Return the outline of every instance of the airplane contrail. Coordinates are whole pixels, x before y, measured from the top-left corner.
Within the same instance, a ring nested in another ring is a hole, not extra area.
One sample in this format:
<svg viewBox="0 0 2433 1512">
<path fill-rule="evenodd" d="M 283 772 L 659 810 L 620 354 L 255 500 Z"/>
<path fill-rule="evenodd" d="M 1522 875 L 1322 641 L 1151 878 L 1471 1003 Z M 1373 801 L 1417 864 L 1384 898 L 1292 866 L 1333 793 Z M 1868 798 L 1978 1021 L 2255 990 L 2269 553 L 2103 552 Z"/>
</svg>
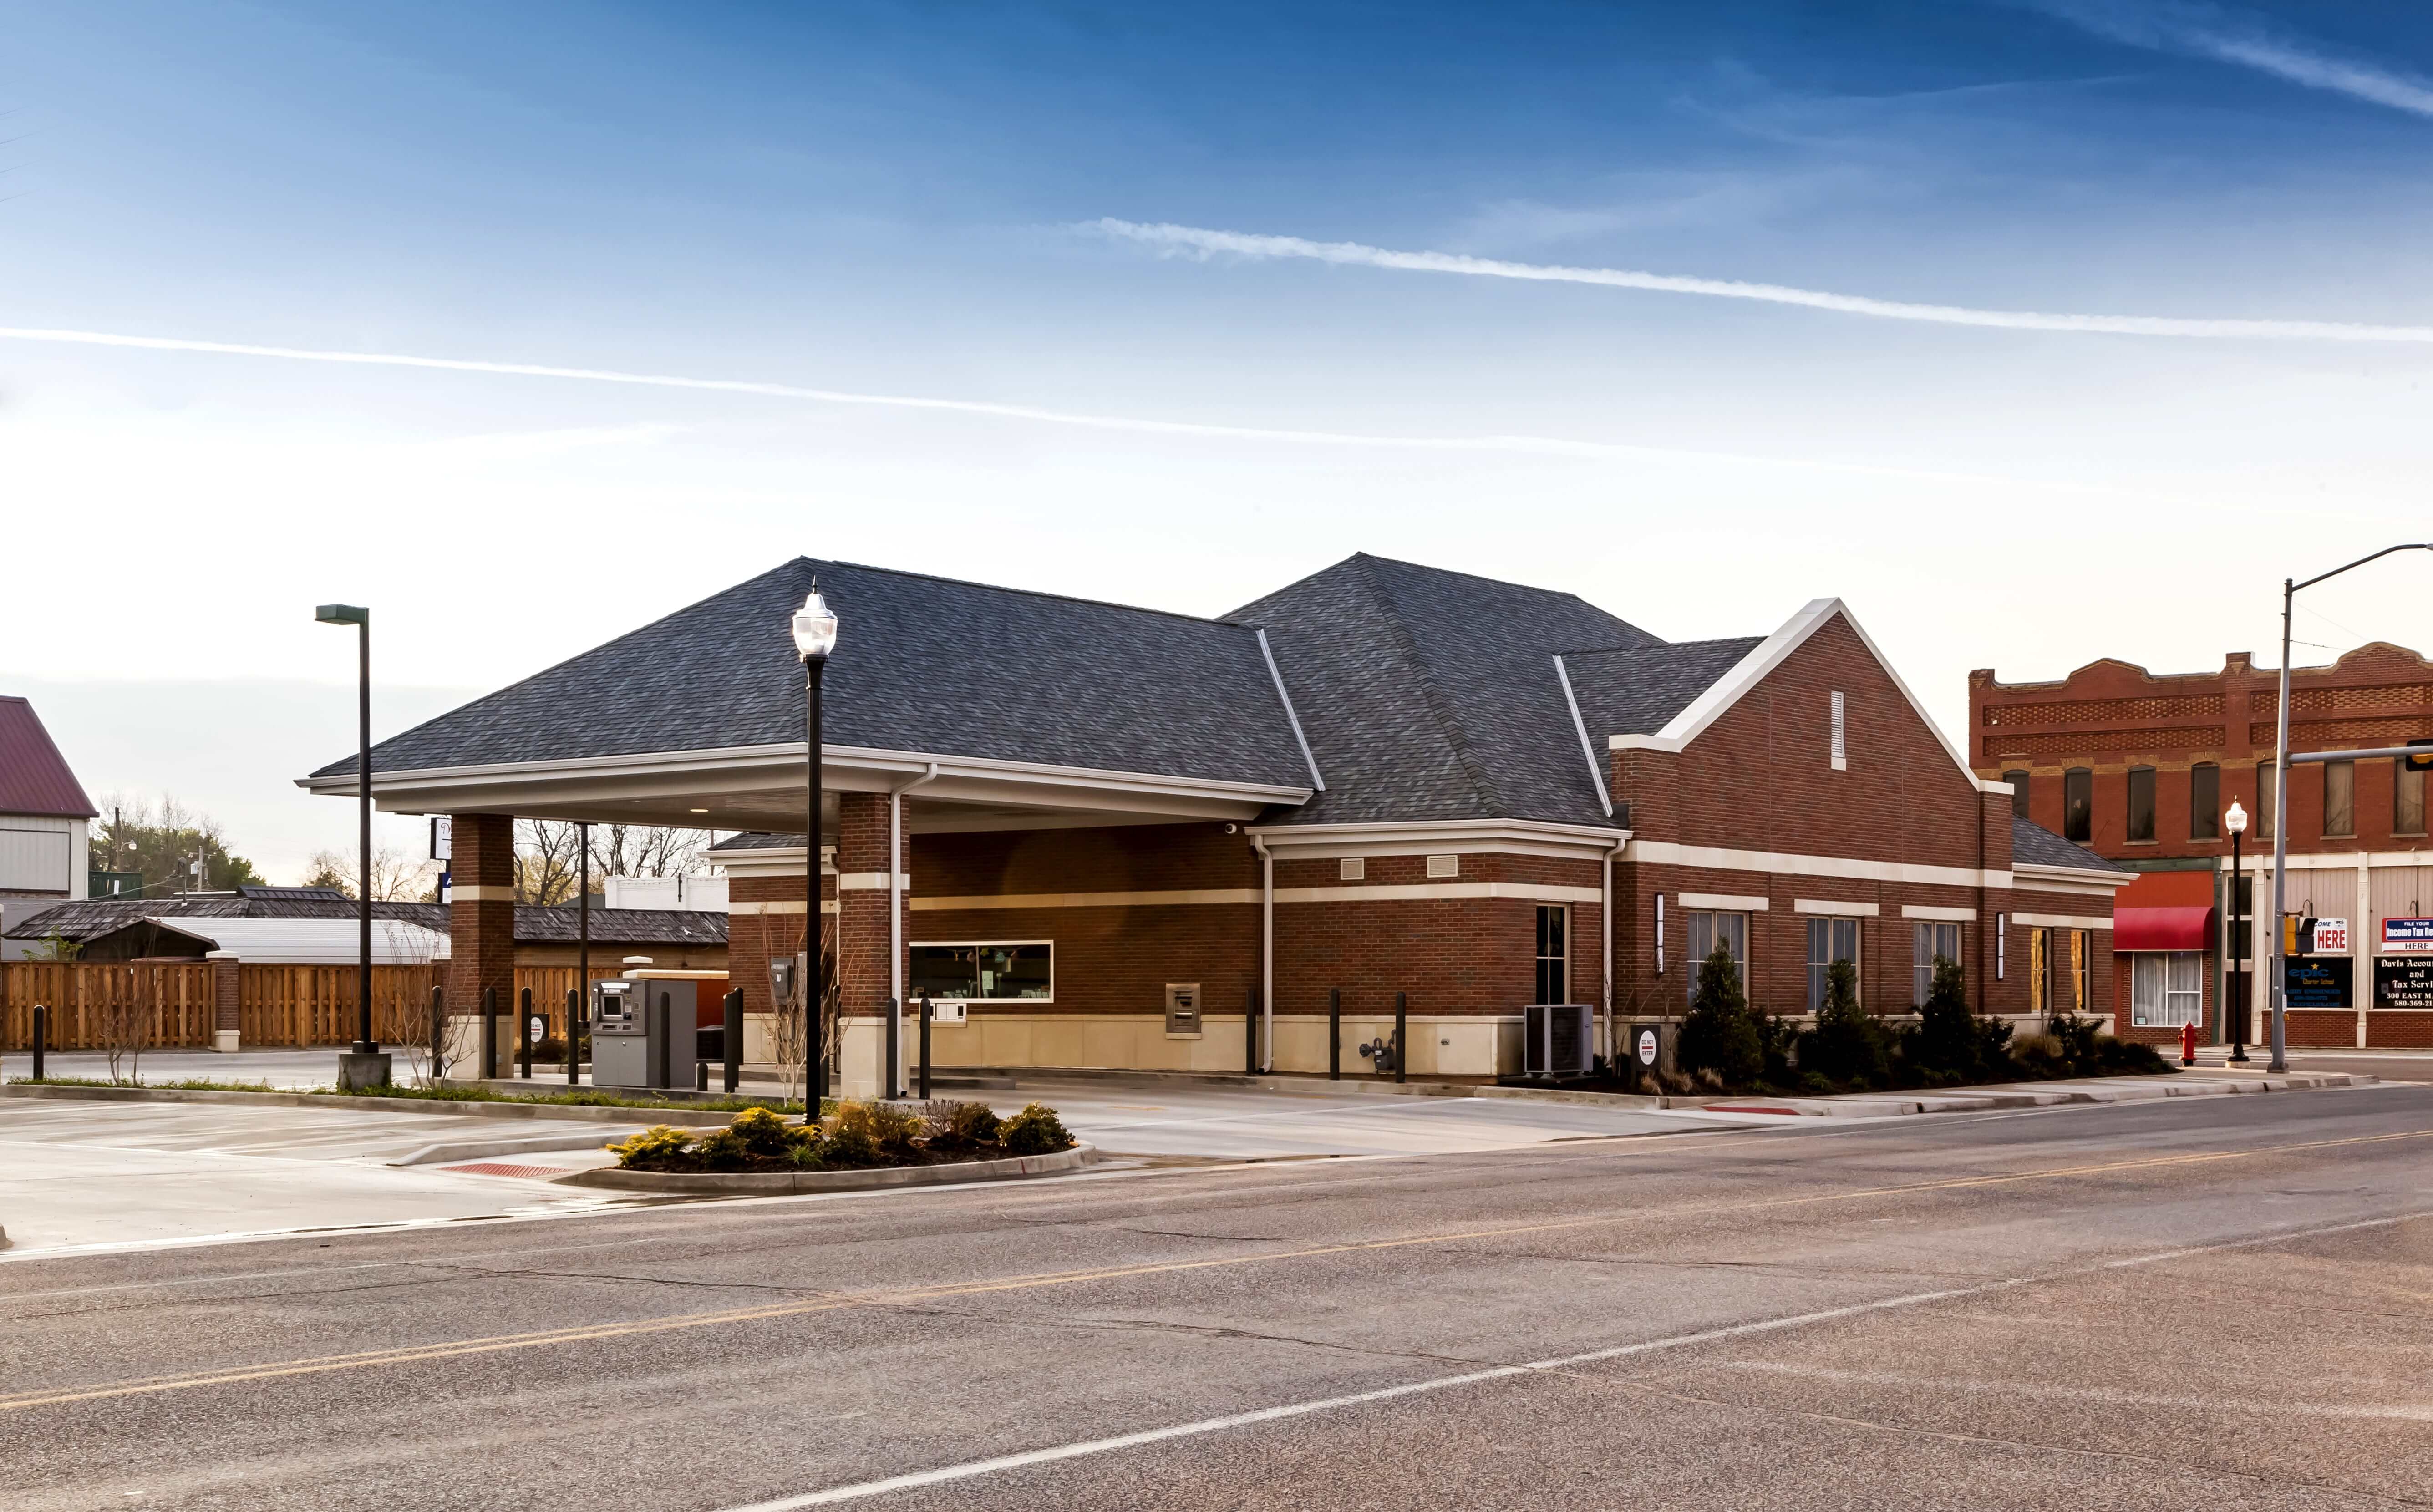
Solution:
<svg viewBox="0 0 2433 1512">
<path fill-rule="evenodd" d="M 2271 33 L 2264 17 L 2227 11 L 2215 5 L 2160 4 L 2141 7 L 2072 0 L 2021 0 L 2024 5 L 2114 41 L 2156 51 L 2183 53 L 2248 67 L 2305 87 L 2332 92 L 2421 116 L 2433 116 L 2433 85 L 2421 78 L 2371 63 L 2340 59 L 2302 41 Z"/>
<path fill-rule="evenodd" d="M 2433 343 L 2433 327 L 2276 319 L 2208 318 L 2034 312 L 1898 301 L 1775 284 L 1661 274 L 1635 270 L 1528 263 L 1434 251 L 1404 251 L 1348 242 L 1319 242 L 1299 237 L 1128 221 L 1110 217 L 1081 224 L 1080 229 L 1176 252 L 1311 260 L 1336 264 L 1527 280 L 1577 283 L 1801 306 L 1877 318 L 1999 329 L 2218 339 L 2316 340 L 2394 343 Z"/>
</svg>

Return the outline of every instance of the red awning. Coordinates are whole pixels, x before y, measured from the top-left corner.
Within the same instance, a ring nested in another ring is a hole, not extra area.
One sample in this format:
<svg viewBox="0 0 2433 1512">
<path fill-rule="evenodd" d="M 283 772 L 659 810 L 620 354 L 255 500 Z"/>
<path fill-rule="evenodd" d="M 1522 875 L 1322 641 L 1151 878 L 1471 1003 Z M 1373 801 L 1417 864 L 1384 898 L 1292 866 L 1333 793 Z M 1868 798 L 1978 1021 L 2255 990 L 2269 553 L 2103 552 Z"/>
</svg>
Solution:
<svg viewBox="0 0 2433 1512">
<path fill-rule="evenodd" d="M 2116 951 L 2208 951 L 2213 947 L 2215 910 L 2209 906 L 2125 907 L 2115 907 L 2113 946 Z"/>
</svg>

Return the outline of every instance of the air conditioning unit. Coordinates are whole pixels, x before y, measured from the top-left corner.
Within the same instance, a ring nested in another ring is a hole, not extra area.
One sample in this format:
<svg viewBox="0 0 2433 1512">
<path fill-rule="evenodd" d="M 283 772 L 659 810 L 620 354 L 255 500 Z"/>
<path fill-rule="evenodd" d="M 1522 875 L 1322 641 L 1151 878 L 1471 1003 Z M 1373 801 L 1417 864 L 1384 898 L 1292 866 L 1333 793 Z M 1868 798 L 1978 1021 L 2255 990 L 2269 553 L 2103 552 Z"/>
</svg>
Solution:
<svg viewBox="0 0 2433 1512">
<path fill-rule="evenodd" d="M 1578 1078 L 1590 1076 L 1593 1069 L 1593 1007 L 1582 1004 L 1531 1005 L 1524 1009 L 1523 1040 L 1523 1075 L 1535 1078 Z"/>
</svg>

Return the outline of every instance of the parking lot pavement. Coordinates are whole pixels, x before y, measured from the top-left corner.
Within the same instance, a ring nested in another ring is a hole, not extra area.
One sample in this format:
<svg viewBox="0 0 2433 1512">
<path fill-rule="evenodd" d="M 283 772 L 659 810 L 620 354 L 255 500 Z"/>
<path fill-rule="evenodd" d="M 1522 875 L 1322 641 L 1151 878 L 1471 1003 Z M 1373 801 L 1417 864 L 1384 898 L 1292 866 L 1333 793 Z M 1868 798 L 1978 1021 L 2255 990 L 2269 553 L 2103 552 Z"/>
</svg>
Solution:
<svg viewBox="0 0 2433 1512">
<path fill-rule="evenodd" d="M 121 1062 L 120 1074 L 153 1085 L 191 1079 L 265 1084 L 284 1091 L 331 1086 L 335 1081 L 338 1046 L 303 1049 L 250 1050 L 228 1054 L 190 1049 L 148 1051 L 133 1062 Z M 98 1051 L 52 1052 L 46 1056 L 45 1074 L 50 1077 L 111 1079 L 110 1058 Z M 0 1068 L 13 1079 L 30 1075 L 29 1059 L 21 1048 L 0 1060 Z M 401 1055 L 395 1069 L 400 1080 L 408 1077 L 407 1067 Z"/>
<path fill-rule="evenodd" d="M 606 1140 L 627 1130 L 595 1123 L 551 1130 L 475 1116 L 376 1112 L 351 1108 L 279 1108 L 12 1099 L 0 1103 L 0 1224 L 11 1246 L 0 1258 L 10 1262 L 68 1249 L 151 1245 L 322 1229 L 343 1229 L 587 1210 L 625 1201 L 554 1186 L 538 1175 L 442 1166 L 398 1167 L 390 1164 L 434 1144 L 529 1141 L 557 1133 Z M 483 1164 L 570 1169 L 587 1163 L 581 1155 L 502 1157 Z"/>
</svg>

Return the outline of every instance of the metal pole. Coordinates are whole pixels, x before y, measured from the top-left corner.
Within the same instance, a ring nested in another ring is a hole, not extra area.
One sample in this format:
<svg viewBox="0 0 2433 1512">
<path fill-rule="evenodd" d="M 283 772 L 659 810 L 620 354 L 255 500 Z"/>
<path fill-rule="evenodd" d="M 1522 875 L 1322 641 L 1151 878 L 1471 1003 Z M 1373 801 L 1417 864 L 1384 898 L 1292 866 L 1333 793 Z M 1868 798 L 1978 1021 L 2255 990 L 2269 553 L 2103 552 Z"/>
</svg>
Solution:
<svg viewBox="0 0 2433 1512">
<path fill-rule="evenodd" d="M 2248 1063 L 2245 1046 L 2250 1008 L 2248 993 L 2245 987 L 2248 956 L 2252 953 L 2252 941 L 2242 946 L 2241 926 L 2246 923 L 2247 911 L 2240 900 L 2243 867 L 2241 852 L 2242 833 L 2233 832 L 2234 870 L 2231 901 L 2233 919 L 2232 942 L 2235 1009 L 2227 1015 L 2233 1045 L 2228 1060 L 2232 1063 Z"/>
<path fill-rule="evenodd" d="M 578 1084 L 577 1033 L 579 1017 L 587 1013 L 591 983 L 588 960 L 588 823 L 578 823 L 578 982 L 570 994 L 567 1022 L 567 1078 L 570 1085 Z"/>
<path fill-rule="evenodd" d="M 534 1037 L 531 1032 L 534 1001 L 532 989 L 528 987 L 519 990 L 519 1011 L 515 1027 L 519 1044 L 519 1077 L 523 1079 L 531 1079 L 533 1075 L 532 1059 L 532 1047 Z"/>
<path fill-rule="evenodd" d="M 32 1045 L 31 1049 L 32 1078 L 38 1081 L 45 1078 L 45 1058 L 47 1046 L 49 1011 L 46 1005 L 38 1004 L 33 1007 Z"/>
<path fill-rule="evenodd" d="M 2271 1072 L 2287 1072 L 2285 1024 L 2286 971 L 2282 922 L 2286 913 L 2285 883 L 2288 817 L 2287 799 L 2290 688 L 2291 620 L 2295 586 L 2285 578 L 2283 633 L 2278 684 L 2273 809 L 2273 910 L 2270 922 L 2271 956 L 2268 977 L 2268 997 L 2271 1007 Z"/>
<path fill-rule="evenodd" d="M 723 1053 L 723 1091 L 732 1096 L 739 1090 L 743 1031 L 743 994 L 740 988 L 729 991 L 723 1000 L 722 1049 Z"/>
<path fill-rule="evenodd" d="M 480 1029 L 481 1064 L 480 1079 L 486 1079 L 498 1075 L 497 1034 L 497 994 L 495 986 L 485 986 L 483 991 L 481 1009 L 482 1016 Z"/>
<path fill-rule="evenodd" d="M 1329 1080 L 1339 1080 L 1341 1073 L 1340 1051 L 1341 994 L 1339 989 L 1329 989 Z"/>
<path fill-rule="evenodd" d="M 806 960 L 801 977 L 804 983 L 806 1046 L 806 1122 L 816 1125 L 825 1087 L 823 1037 L 825 990 L 821 871 L 823 728 L 822 688 L 825 656 L 805 657 L 807 696 Z"/>
<path fill-rule="evenodd" d="M 430 1026 L 431 1035 L 430 1057 L 430 1079 L 434 1083 L 442 1078 L 445 1067 L 446 1023 L 444 987 L 434 984 L 431 991 Z"/>
<path fill-rule="evenodd" d="M 353 1052 L 366 1055 L 378 1052 L 372 1030 L 372 895 L 373 890 L 371 720 L 369 688 L 369 611 L 366 608 L 359 622 L 359 900 L 358 1037 Z"/>
<path fill-rule="evenodd" d="M 925 1102 L 931 1096 L 931 1029 L 933 1015 L 933 1005 L 929 994 L 924 994 L 920 1005 L 919 1032 L 919 1096 Z"/>
<path fill-rule="evenodd" d="M 885 1039 L 885 1096 L 892 1100 L 903 1096 L 898 1077 L 900 1047 L 900 1000 L 891 996 L 889 1004 Z"/>
<path fill-rule="evenodd" d="M 1395 1080 L 1399 1083 L 1405 1081 L 1407 1055 L 1407 1037 L 1406 993 L 1397 992 L 1395 1005 Z"/>
</svg>

